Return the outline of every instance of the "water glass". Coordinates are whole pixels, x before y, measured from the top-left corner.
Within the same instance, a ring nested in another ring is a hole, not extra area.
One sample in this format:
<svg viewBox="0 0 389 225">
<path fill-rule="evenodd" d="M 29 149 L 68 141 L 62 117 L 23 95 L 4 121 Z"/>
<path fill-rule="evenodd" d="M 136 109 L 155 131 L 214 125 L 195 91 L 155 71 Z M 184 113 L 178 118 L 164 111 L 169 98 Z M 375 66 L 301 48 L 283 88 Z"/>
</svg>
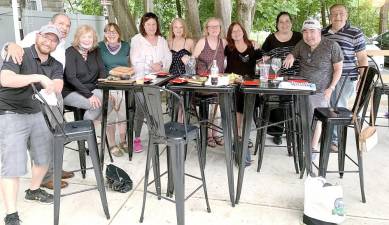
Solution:
<svg viewBox="0 0 389 225">
<path fill-rule="evenodd" d="M 135 65 L 135 78 L 136 84 L 144 84 L 145 67 L 145 63 L 143 62 L 137 62 Z"/>
<path fill-rule="evenodd" d="M 185 66 L 185 75 L 192 76 L 190 75 L 195 75 L 196 73 L 196 59 L 194 57 L 190 57 L 190 58 L 188 62 Z"/>
<path fill-rule="evenodd" d="M 265 63 L 260 63 L 262 64 L 259 64 L 260 77 L 260 81 L 262 82 L 266 82 L 268 81 L 269 73 L 270 65 Z"/>
</svg>

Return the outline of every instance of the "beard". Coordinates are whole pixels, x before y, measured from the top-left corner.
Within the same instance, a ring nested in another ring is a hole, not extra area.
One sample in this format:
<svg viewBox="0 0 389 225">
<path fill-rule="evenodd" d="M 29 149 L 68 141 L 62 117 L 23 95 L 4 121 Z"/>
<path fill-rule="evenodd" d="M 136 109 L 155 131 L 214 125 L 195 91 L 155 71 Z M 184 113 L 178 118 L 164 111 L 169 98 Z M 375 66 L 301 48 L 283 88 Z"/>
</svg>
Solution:
<svg viewBox="0 0 389 225">
<path fill-rule="evenodd" d="M 37 43 L 39 44 L 36 45 L 39 52 L 44 55 L 49 55 L 53 50 L 48 46 L 46 46 L 42 44 Z"/>
</svg>

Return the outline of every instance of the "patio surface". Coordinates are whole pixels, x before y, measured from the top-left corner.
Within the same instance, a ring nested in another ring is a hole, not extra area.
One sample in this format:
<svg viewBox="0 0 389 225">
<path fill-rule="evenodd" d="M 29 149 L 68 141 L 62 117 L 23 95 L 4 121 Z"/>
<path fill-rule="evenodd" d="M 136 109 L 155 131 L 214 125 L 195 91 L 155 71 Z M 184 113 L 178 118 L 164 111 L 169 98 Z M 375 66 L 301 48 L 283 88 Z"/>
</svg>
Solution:
<svg viewBox="0 0 389 225">
<path fill-rule="evenodd" d="M 205 172 L 209 198 L 212 212 L 207 214 L 203 192 L 199 191 L 185 203 L 185 217 L 187 225 L 212 225 L 216 224 L 231 225 L 298 225 L 302 224 L 304 194 L 304 179 L 300 179 L 294 171 L 292 156 L 288 158 L 286 148 L 280 148 L 266 147 L 261 172 L 256 172 L 257 156 L 253 156 L 254 163 L 246 169 L 240 203 L 232 208 L 229 200 L 226 170 L 223 147 L 208 148 L 207 161 Z M 365 188 L 367 203 L 362 203 L 360 192 L 358 174 L 346 174 L 341 180 L 337 174 L 327 174 L 327 180 L 331 183 L 342 184 L 347 217 L 343 225 L 389 225 L 389 127 L 378 127 L 379 143 L 373 151 L 363 154 L 364 160 Z M 107 189 L 107 194 L 109 209 L 111 216 L 110 221 L 105 218 L 97 190 L 74 195 L 61 198 L 60 225 L 112 225 L 139 224 L 143 192 L 143 183 L 146 155 L 146 150 L 141 153 L 134 153 L 133 161 L 128 161 L 128 157 L 114 158 L 114 164 L 127 171 L 134 182 L 134 189 L 127 193 L 120 193 Z M 53 224 L 53 205 L 43 205 L 23 201 L 24 195 L 24 190 L 28 188 L 31 174 L 27 174 L 21 181 L 18 205 L 20 217 L 23 225 L 45 225 Z M 167 225 L 176 224 L 175 205 L 165 200 L 160 201 L 154 196 L 148 194 L 147 198 L 144 225 Z M 74 178 L 68 180 L 70 186 L 62 190 L 64 193 L 89 187 L 95 184 L 93 171 L 88 170 L 86 179 L 82 179 L 78 172 Z M 64 165 L 65 170 L 74 170 L 79 169 L 78 153 L 73 151 L 65 150 Z M 199 174 L 196 151 L 191 144 L 185 166 L 188 173 Z M 353 134 L 350 129 L 347 147 L 349 153 L 355 156 L 355 144 Z M 329 168 L 337 168 L 337 155 L 331 154 Z M 186 178 L 186 188 L 187 194 L 196 183 L 190 178 Z M 388 99 L 384 97 L 381 104 L 379 116 L 385 113 Z M 166 168 L 166 153 L 161 152 L 161 172 Z M 147 142 L 147 128 L 143 127 L 142 140 L 145 146 Z M 379 118 L 377 124 L 388 125 L 388 120 Z M 4 216 L 4 208 L 1 202 L 0 207 L 0 215 Z M 162 180 L 163 193 L 166 189 L 166 180 Z M 234 173 L 235 185 L 238 171 L 234 166 Z M 346 168 L 353 168 L 350 163 L 346 161 Z M 105 165 L 111 163 L 106 155 Z M 87 166 L 92 164 L 87 156 Z M 252 131 L 252 140 L 256 140 Z M 272 141 L 268 136 L 268 142 Z M 0 224 L 4 224 L 2 218 Z M 150 190 L 154 189 L 151 184 Z"/>
</svg>

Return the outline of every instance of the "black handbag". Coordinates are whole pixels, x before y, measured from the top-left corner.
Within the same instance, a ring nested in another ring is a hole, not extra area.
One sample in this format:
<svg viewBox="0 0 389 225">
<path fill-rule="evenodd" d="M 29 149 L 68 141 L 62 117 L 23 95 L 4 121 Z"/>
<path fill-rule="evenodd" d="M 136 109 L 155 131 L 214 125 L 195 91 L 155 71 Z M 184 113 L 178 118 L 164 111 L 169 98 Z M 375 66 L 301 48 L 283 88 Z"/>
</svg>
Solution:
<svg viewBox="0 0 389 225">
<path fill-rule="evenodd" d="M 122 169 L 112 164 L 108 164 L 106 168 L 106 174 L 105 174 L 108 185 L 109 188 L 113 190 L 118 192 L 125 193 L 131 190 L 133 186 L 133 182 L 127 173 Z"/>
</svg>

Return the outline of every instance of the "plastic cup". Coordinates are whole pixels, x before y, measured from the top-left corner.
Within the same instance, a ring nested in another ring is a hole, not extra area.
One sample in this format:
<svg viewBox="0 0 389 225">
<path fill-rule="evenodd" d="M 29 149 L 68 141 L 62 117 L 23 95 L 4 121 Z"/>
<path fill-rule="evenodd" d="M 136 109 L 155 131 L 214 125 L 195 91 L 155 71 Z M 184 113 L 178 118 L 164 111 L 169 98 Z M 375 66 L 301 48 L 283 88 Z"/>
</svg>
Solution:
<svg viewBox="0 0 389 225">
<path fill-rule="evenodd" d="M 259 64 L 260 76 L 260 81 L 265 82 L 267 82 L 269 77 L 269 72 L 270 66 L 269 64 L 261 63 L 263 64 Z"/>
</svg>

